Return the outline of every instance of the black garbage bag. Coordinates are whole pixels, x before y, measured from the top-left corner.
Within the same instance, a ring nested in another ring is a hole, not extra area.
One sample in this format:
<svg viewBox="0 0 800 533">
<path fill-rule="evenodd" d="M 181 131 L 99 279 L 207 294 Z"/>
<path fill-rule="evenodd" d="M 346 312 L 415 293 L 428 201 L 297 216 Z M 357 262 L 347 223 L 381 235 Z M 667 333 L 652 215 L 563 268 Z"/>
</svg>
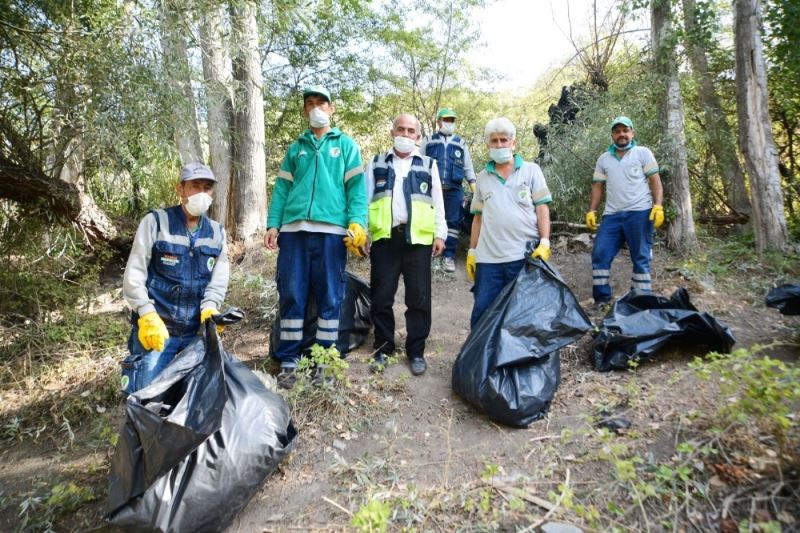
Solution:
<svg viewBox="0 0 800 533">
<path fill-rule="evenodd" d="M 505 287 L 480 319 L 463 345 L 452 369 L 452 387 L 460 396 L 487 415 L 492 420 L 513 426 L 524 427 L 544 416 L 560 383 L 560 364 L 559 349 L 578 339 L 591 327 L 591 323 L 569 288 L 552 266 L 540 260 L 528 260 L 516 279 Z"/>
<path fill-rule="evenodd" d="M 766 297 L 766 305 L 779 310 L 782 315 L 800 315 L 800 285 L 792 284 L 784 284 L 770 290 Z"/>
<path fill-rule="evenodd" d="M 364 343 L 372 327 L 370 312 L 371 304 L 370 287 L 367 282 L 348 272 L 344 272 L 347 284 L 343 301 L 340 312 L 338 338 L 336 342 L 336 346 L 340 353 L 344 356 Z M 313 294 L 310 294 L 304 321 L 302 351 L 307 352 L 315 342 L 317 309 Z M 275 319 L 270 335 L 270 356 L 274 356 L 274 350 L 277 346 L 280 338 L 280 310 Z"/>
<path fill-rule="evenodd" d="M 296 434 L 287 405 L 280 396 L 268 390 L 255 374 L 221 347 L 214 325 L 207 320 L 204 336 L 200 336 L 176 357 L 150 385 L 128 397 L 126 408 L 127 418 L 118 440 L 111 466 L 106 517 L 110 523 L 129 531 L 184 532 L 223 531 L 257 491 L 267 477 L 294 446 Z"/>
<path fill-rule="evenodd" d="M 695 346 L 706 346 L 712 351 L 729 353 L 735 341 L 730 329 L 718 321 L 708 313 L 700 312 L 690 303 L 688 292 L 683 288 L 678 288 L 670 298 L 658 295 L 631 291 L 617 301 L 602 321 L 593 343 L 593 353 L 595 368 L 599 371 L 621 370 L 630 368 L 631 361 L 639 363 L 651 358 L 668 342 L 685 342 Z"/>
</svg>

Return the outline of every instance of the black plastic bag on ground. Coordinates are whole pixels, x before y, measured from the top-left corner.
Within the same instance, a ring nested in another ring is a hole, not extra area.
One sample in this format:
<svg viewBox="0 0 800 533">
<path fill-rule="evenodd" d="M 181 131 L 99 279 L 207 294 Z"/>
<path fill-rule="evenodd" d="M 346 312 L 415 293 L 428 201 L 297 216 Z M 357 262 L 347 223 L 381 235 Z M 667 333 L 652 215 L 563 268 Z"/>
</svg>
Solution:
<svg viewBox="0 0 800 533">
<path fill-rule="evenodd" d="M 111 466 L 107 518 L 110 523 L 129 531 L 186 532 L 221 531 L 230 524 L 294 445 L 296 434 L 287 405 L 281 397 L 267 389 L 252 371 L 221 348 L 214 325 L 208 320 L 204 337 L 199 337 L 176 357 L 150 385 L 127 398 L 127 418 L 118 440 Z"/>
<path fill-rule="evenodd" d="M 800 285 L 792 284 L 785 284 L 771 289 L 765 299 L 766 306 L 778 309 L 782 315 L 800 315 Z"/>
<path fill-rule="evenodd" d="M 372 327 L 370 312 L 371 304 L 370 287 L 367 282 L 348 272 L 344 272 L 347 284 L 340 312 L 338 338 L 336 342 L 336 347 L 343 356 L 362 345 L 365 341 Z M 309 298 L 304 321 L 302 351 L 307 352 L 315 342 L 317 307 L 312 293 Z M 280 310 L 273 324 L 270 335 L 270 356 L 274 356 L 274 350 L 277 346 L 280 338 Z"/>
<path fill-rule="evenodd" d="M 576 340 L 591 328 L 591 323 L 569 288 L 552 266 L 540 260 L 528 260 L 516 279 L 505 287 L 480 319 L 463 345 L 452 369 L 452 387 L 460 396 L 487 415 L 492 420 L 513 426 L 524 427 L 544 416 L 560 383 L 560 366 L 559 349 Z"/>
<path fill-rule="evenodd" d="M 712 351 L 729 353 L 736 340 L 728 328 L 709 314 L 697 310 L 690 302 L 688 292 L 683 288 L 678 288 L 670 298 L 658 295 L 631 291 L 617 301 L 602 321 L 593 343 L 593 355 L 595 367 L 598 371 L 622 370 L 630 368 L 630 362 L 640 363 L 651 358 L 668 342 L 685 342 L 695 346 L 706 346 Z"/>
</svg>

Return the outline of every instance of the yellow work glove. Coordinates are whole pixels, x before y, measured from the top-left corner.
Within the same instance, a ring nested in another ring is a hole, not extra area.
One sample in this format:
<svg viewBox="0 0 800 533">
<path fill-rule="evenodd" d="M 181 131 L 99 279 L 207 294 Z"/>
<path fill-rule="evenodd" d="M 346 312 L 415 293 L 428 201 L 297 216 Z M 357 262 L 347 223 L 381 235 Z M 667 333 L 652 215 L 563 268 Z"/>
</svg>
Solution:
<svg viewBox="0 0 800 533">
<path fill-rule="evenodd" d="M 366 242 L 366 234 L 363 227 L 357 223 L 351 223 L 348 228 L 346 236 L 343 241 L 348 251 L 355 256 L 362 257 L 365 255 L 362 250 Z"/>
<path fill-rule="evenodd" d="M 596 211 L 592 210 L 586 213 L 585 219 L 588 229 L 592 232 L 596 231 L 598 226 L 597 224 Z"/>
<path fill-rule="evenodd" d="M 200 314 L 201 323 L 203 323 L 212 316 L 220 313 L 216 308 L 209 307 L 201 310 L 201 316 Z M 217 332 L 221 334 L 224 330 L 224 326 L 220 325 L 216 325 Z"/>
<path fill-rule="evenodd" d="M 531 255 L 531 259 L 535 259 L 539 258 L 545 261 L 549 260 L 551 255 L 550 244 L 549 239 L 542 238 L 538 246 L 534 250 Z"/>
<path fill-rule="evenodd" d="M 470 182 L 469 185 L 471 192 L 474 194 L 476 190 L 476 183 L 474 182 Z"/>
<path fill-rule="evenodd" d="M 661 227 L 664 221 L 664 213 L 662 205 L 653 205 L 649 216 L 649 220 L 653 222 L 654 228 L 657 229 Z"/>
<path fill-rule="evenodd" d="M 143 347 L 149 351 L 163 351 L 166 341 L 170 336 L 163 321 L 154 310 L 142 316 L 138 320 L 138 338 Z"/>
<path fill-rule="evenodd" d="M 466 270 L 468 278 L 470 282 L 474 282 L 477 265 L 476 263 L 475 250 L 471 248 L 468 252 L 466 263 Z"/>
</svg>

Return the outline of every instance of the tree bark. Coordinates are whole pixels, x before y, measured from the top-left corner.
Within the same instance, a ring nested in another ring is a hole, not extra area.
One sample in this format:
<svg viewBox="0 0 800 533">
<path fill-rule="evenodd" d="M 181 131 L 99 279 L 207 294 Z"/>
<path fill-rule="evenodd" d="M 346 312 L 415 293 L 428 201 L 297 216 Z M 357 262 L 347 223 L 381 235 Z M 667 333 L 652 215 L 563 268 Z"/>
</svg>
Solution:
<svg viewBox="0 0 800 533">
<path fill-rule="evenodd" d="M 743 154 L 749 176 L 756 248 L 759 253 L 769 250 L 784 250 L 787 244 L 788 236 L 778 164 L 777 150 L 774 141 L 769 113 L 765 65 L 760 32 L 761 24 L 760 2 L 756 0 L 734 0 L 734 31 L 736 50 L 737 105 L 739 128 L 739 148 Z"/>
<path fill-rule="evenodd" d="M 181 18 L 176 13 L 176 3 L 172 0 L 161 0 L 160 9 L 161 43 L 163 55 L 163 74 L 171 90 L 167 97 L 171 104 L 175 141 L 183 164 L 195 161 L 204 161 L 203 152 L 198 128 L 194 96 L 191 84 L 191 73 L 188 61 L 186 44 L 180 28 Z"/>
<path fill-rule="evenodd" d="M 212 217 L 230 228 L 234 222 L 229 200 L 232 193 L 233 149 L 232 141 L 233 115 L 233 104 L 231 88 L 231 69 L 230 58 L 224 46 L 222 32 L 224 21 L 223 7 L 216 7 L 205 10 L 201 16 L 200 29 L 203 68 L 205 81 L 208 120 L 209 162 L 217 181 L 211 212 Z"/>
<path fill-rule="evenodd" d="M 234 48 L 233 73 L 236 89 L 234 99 L 236 103 L 234 114 L 234 188 L 235 192 L 233 236 L 237 239 L 245 240 L 255 236 L 257 232 L 265 227 L 267 207 L 266 196 L 266 176 L 264 142 L 264 107 L 262 93 L 262 77 L 258 46 L 258 30 L 256 21 L 257 5 L 251 0 L 231 2 L 231 14 Z"/>
<path fill-rule="evenodd" d="M 668 173 L 661 173 L 665 180 L 665 186 L 670 193 L 670 199 L 676 213 L 675 219 L 669 224 L 667 231 L 667 244 L 673 250 L 684 253 L 693 248 L 696 242 L 696 236 L 693 217 L 684 127 L 684 111 L 678 76 L 671 22 L 671 0 L 651 0 L 652 38 L 655 68 L 664 83 L 664 90 L 659 99 L 661 122 L 665 135 L 667 160 L 671 163 Z"/>
<path fill-rule="evenodd" d="M 750 204 L 745 184 L 745 176 L 737 154 L 732 130 L 727 120 L 714 87 L 714 81 L 709 73 L 708 60 L 705 47 L 699 36 L 700 30 L 697 19 L 696 0 L 683 0 L 684 25 L 688 35 L 686 42 L 689 60 L 699 87 L 698 95 L 704 112 L 705 128 L 710 149 L 718 163 L 728 203 L 738 214 L 750 215 Z"/>
</svg>

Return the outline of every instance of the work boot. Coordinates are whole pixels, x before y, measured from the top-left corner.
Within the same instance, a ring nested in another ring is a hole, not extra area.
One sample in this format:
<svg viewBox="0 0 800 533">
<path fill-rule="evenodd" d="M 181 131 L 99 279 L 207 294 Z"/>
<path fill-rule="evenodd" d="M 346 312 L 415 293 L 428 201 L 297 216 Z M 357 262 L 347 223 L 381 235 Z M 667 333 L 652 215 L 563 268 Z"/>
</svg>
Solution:
<svg viewBox="0 0 800 533">
<path fill-rule="evenodd" d="M 455 272 L 455 263 L 454 258 L 450 257 L 444 257 L 443 260 L 443 267 L 445 272 L 447 272 L 451 273 Z"/>
<path fill-rule="evenodd" d="M 334 375 L 328 373 L 327 370 L 329 368 L 328 365 L 317 365 L 314 369 L 313 375 L 311 379 L 311 384 L 316 387 L 321 387 L 323 386 L 328 387 L 334 384 L 336 380 Z"/>
<path fill-rule="evenodd" d="M 277 377 L 277 382 L 280 387 L 288 390 L 293 388 L 297 380 L 296 369 L 295 367 L 281 367 L 280 372 Z"/>
<path fill-rule="evenodd" d="M 419 356 L 420 357 L 414 357 L 410 359 L 410 365 L 411 371 L 413 375 L 418 376 L 424 374 L 427 369 L 427 364 L 423 357 Z"/>
<path fill-rule="evenodd" d="M 371 362 L 370 361 L 369 367 L 370 371 L 374 373 L 383 373 L 388 363 L 386 357 L 384 353 L 380 351 L 375 353 Z"/>
</svg>

